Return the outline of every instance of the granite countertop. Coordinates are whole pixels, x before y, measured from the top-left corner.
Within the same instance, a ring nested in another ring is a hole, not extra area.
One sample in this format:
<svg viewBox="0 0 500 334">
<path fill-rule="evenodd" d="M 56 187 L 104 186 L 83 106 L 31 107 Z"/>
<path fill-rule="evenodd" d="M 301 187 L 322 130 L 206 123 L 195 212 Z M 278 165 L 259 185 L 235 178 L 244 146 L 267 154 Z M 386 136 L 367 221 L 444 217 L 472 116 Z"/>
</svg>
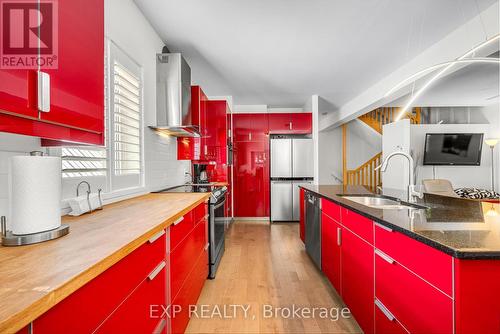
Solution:
<svg viewBox="0 0 500 334">
<path fill-rule="evenodd" d="M 349 200 L 341 196 L 365 194 L 389 196 L 403 201 L 407 199 L 406 192 L 392 189 L 383 188 L 375 190 L 362 186 L 318 185 L 304 185 L 303 188 L 371 219 L 379 223 L 457 258 L 464 259 L 500 259 L 500 203 L 492 203 L 428 194 L 424 194 L 423 199 L 418 199 L 416 204 L 426 207 L 419 209 L 380 209 L 365 206 Z"/>
</svg>

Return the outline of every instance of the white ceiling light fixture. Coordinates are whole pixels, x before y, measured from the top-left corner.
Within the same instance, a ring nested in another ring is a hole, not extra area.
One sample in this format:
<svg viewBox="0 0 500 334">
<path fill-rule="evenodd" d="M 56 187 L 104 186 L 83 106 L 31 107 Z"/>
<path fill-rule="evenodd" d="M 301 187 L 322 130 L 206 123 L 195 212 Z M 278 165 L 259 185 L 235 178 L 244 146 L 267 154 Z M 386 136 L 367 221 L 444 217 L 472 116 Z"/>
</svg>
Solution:
<svg viewBox="0 0 500 334">
<path fill-rule="evenodd" d="M 464 60 L 470 60 L 467 57 L 473 54 L 479 50 L 496 41 L 500 39 L 500 33 L 471 49 L 465 53 L 465 54 L 453 61 L 445 63 L 432 66 L 434 70 L 435 69 L 445 66 L 440 71 L 426 82 L 410 99 L 407 103 L 402 109 L 394 121 L 398 121 L 406 114 L 408 109 L 412 106 L 414 102 L 430 85 L 442 76 L 445 72 L 456 64 L 460 63 L 464 63 Z M 404 80 L 397 85 L 384 95 L 386 97 L 393 92 L 398 88 L 405 82 L 407 82 L 420 74 L 427 72 L 429 68 L 421 71 Z M 480 62 L 485 62 L 483 58 L 471 58 L 469 63 Z M 488 58 L 494 60 L 490 62 L 498 62 L 498 58 Z"/>
<path fill-rule="evenodd" d="M 408 77 L 400 82 L 395 86 L 388 91 L 383 97 L 387 97 L 414 79 L 420 76 L 428 73 L 448 65 L 451 65 L 463 63 L 481 63 L 479 62 L 488 63 L 497 63 L 500 58 L 484 57 L 477 57 L 473 58 L 469 58 L 458 60 L 449 61 L 431 66 L 420 71 Z"/>
</svg>

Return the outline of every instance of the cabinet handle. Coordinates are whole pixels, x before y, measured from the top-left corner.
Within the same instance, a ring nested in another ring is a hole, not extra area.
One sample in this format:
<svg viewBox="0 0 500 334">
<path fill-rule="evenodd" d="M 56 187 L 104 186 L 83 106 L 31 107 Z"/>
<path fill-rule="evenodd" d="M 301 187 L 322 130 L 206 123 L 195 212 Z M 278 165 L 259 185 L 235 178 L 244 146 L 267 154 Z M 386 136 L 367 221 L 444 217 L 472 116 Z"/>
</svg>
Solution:
<svg viewBox="0 0 500 334">
<path fill-rule="evenodd" d="M 207 145 L 204 145 L 204 155 L 207 155 L 208 154 L 208 150 Z"/>
<path fill-rule="evenodd" d="M 174 226 L 179 224 L 180 223 L 184 220 L 184 217 L 180 217 L 180 218 L 176 220 L 173 224 Z"/>
<path fill-rule="evenodd" d="M 339 226 L 337 229 L 337 245 L 340 246 L 342 245 L 342 230 Z"/>
<path fill-rule="evenodd" d="M 204 216 L 203 219 L 208 220 L 209 216 L 209 214 L 208 214 Z"/>
<path fill-rule="evenodd" d="M 204 248 L 204 250 L 207 250 L 209 247 L 210 243 L 207 243 Z"/>
<path fill-rule="evenodd" d="M 166 319 L 161 319 L 157 326 L 156 327 L 153 332 L 153 334 L 158 334 L 162 333 L 165 328 L 166 324 Z"/>
<path fill-rule="evenodd" d="M 252 139 L 252 133 L 249 133 L 249 141 L 253 140 Z"/>
<path fill-rule="evenodd" d="M 393 229 L 392 229 L 377 222 L 373 223 L 378 227 L 389 232 L 393 232 Z"/>
<path fill-rule="evenodd" d="M 50 112 L 50 75 L 47 73 L 38 70 L 37 83 L 37 106 L 39 111 L 44 112 Z"/>
<path fill-rule="evenodd" d="M 166 233 L 165 230 L 162 230 L 156 234 L 149 239 L 148 242 L 151 243 L 155 242 L 158 239 Z"/>
<path fill-rule="evenodd" d="M 396 261 L 389 256 L 381 251 L 377 249 L 375 249 L 375 254 L 377 255 L 387 262 L 391 264 L 394 264 L 395 262 Z"/>
<path fill-rule="evenodd" d="M 394 315 L 377 299 L 375 299 L 375 304 L 382 312 L 390 321 L 394 321 L 395 319 Z"/>
<path fill-rule="evenodd" d="M 166 265 L 165 261 L 163 261 L 148 275 L 148 279 L 151 281 L 157 276 Z"/>
<path fill-rule="evenodd" d="M 292 130 L 293 129 L 292 122 L 289 122 L 289 129 Z"/>
</svg>

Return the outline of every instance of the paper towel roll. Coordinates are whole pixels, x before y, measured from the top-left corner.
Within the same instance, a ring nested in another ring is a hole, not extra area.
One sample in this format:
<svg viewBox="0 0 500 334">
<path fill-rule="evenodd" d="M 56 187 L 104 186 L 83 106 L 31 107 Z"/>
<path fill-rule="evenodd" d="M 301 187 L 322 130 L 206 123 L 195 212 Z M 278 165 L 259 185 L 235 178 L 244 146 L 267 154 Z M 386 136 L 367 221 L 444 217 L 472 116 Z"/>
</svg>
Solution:
<svg viewBox="0 0 500 334">
<path fill-rule="evenodd" d="M 41 232 L 58 228 L 61 224 L 61 160 L 59 157 L 37 156 L 13 156 L 9 162 L 9 180 L 10 194 L 9 198 L 10 206 L 10 226 L 13 234 L 28 234 Z"/>
</svg>

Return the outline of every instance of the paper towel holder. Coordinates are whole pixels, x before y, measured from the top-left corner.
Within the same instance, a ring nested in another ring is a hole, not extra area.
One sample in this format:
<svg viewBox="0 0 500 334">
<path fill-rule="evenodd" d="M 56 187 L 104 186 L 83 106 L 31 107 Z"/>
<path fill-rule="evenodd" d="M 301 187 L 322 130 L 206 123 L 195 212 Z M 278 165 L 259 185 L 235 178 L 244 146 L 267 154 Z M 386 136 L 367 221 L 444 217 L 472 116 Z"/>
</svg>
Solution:
<svg viewBox="0 0 500 334">
<path fill-rule="evenodd" d="M 69 232 L 69 225 L 63 224 L 55 229 L 31 234 L 19 235 L 14 234 L 6 228 L 6 218 L 7 217 L 3 216 L 0 218 L 1 222 L 1 242 L 2 246 L 19 246 L 32 244 L 52 240 L 67 235 Z"/>
</svg>

